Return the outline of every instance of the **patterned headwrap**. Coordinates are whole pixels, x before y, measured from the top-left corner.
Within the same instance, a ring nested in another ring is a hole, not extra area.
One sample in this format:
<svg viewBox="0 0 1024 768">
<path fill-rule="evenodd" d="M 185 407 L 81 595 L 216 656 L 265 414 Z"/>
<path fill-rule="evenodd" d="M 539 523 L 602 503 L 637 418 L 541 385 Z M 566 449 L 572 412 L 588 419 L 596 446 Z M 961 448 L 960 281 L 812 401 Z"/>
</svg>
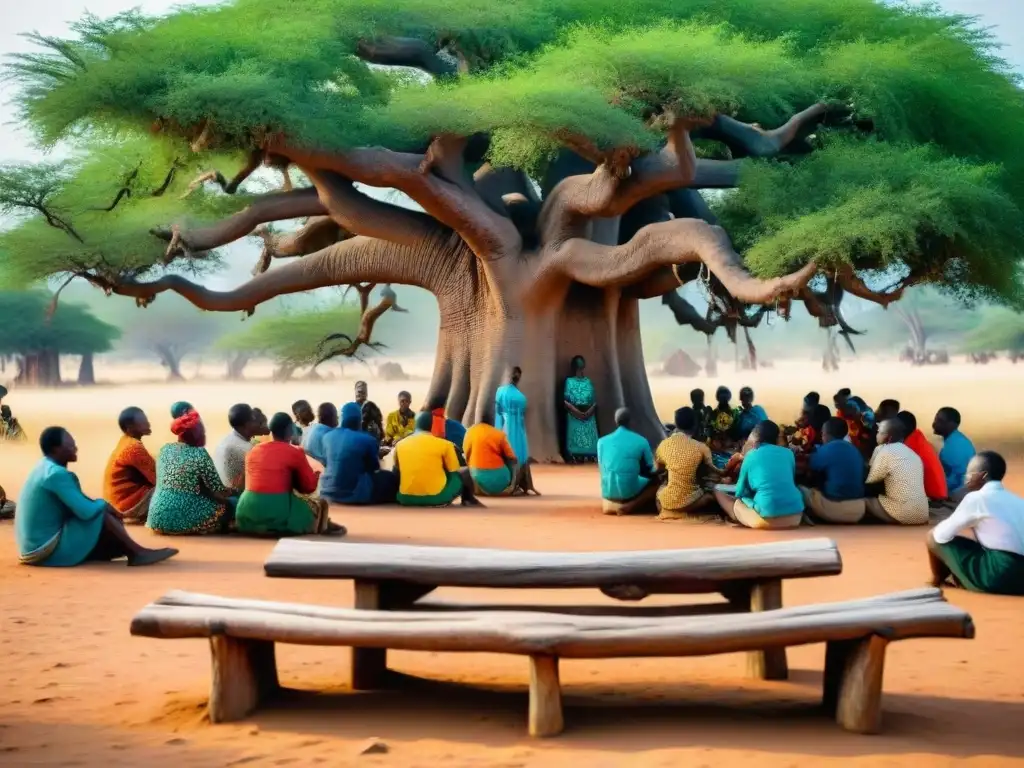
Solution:
<svg viewBox="0 0 1024 768">
<path fill-rule="evenodd" d="M 445 407 L 436 408 L 431 411 L 432 419 L 431 433 L 436 437 L 445 438 L 446 432 L 446 428 Z"/>
<path fill-rule="evenodd" d="M 198 425 L 201 420 L 200 416 L 195 410 L 190 410 L 172 421 L 171 426 L 171 433 L 179 437 L 190 431 Z"/>
<path fill-rule="evenodd" d="M 183 401 L 178 401 L 171 406 L 170 413 L 172 419 L 178 419 L 190 411 L 194 411 L 195 410 L 190 403 Z"/>
</svg>

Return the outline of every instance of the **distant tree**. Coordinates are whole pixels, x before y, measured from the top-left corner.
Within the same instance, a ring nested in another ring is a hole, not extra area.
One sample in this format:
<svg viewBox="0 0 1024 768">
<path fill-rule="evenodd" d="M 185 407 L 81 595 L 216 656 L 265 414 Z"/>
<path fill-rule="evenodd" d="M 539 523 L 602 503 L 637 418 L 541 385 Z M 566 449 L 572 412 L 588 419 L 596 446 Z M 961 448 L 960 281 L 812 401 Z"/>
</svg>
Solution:
<svg viewBox="0 0 1024 768">
<path fill-rule="evenodd" d="M 975 330 L 965 336 L 961 345 L 962 350 L 969 353 L 979 353 L 1007 351 L 1015 363 L 1024 353 L 1024 314 L 1014 312 L 1003 308 L 995 307 L 984 313 L 983 322 L 978 323 Z"/>
<path fill-rule="evenodd" d="M 223 337 L 216 343 L 216 349 L 230 354 L 270 358 L 275 364 L 274 379 L 284 381 L 290 379 L 296 370 L 308 367 L 314 377 L 318 366 L 335 356 L 332 352 L 351 343 L 358 332 L 360 320 L 360 309 L 351 303 L 324 309 L 320 308 L 258 317 L 246 323 L 243 329 Z"/>
<path fill-rule="evenodd" d="M 913 361 L 924 362 L 928 359 L 928 342 L 938 337 L 957 337 L 968 332 L 979 320 L 980 315 L 977 308 L 964 305 L 933 290 L 921 288 L 909 292 L 904 300 L 893 306 L 893 310 L 905 326 L 908 335 L 907 348 Z"/>
<path fill-rule="evenodd" d="M 87 309 L 75 304 L 61 303 L 51 315 L 52 297 L 41 291 L 0 291 L 0 357 L 13 357 L 19 365 L 18 383 L 29 386 L 58 386 L 61 382 L 59 359 L 61 355 L 78 355 L 82 357 L 78 379 L 81 384 L 90 385 L 95 383 L 93 355 L 111 350 L 113 341 L 120 335 L 118 329 L 95 318 Z"/>
</svg>

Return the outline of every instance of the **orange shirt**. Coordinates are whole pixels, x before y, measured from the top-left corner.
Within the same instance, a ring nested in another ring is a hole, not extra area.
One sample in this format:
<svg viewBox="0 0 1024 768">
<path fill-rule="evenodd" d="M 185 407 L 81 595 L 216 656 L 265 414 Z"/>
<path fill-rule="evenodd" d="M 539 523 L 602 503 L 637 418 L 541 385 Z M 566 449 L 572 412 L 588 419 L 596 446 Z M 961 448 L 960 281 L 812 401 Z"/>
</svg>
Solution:
<svg viewBox="0 0 1024 768">
<path fill-rule="evenodd" d="M 924 483 L 926 496 L 932 500 L 940 500 L 948 498 L 948 490 L 945 474 L 937 453 L 919 428 L 905 440 L 905 444 L 920 458 L 924 466 Z"/>
<path fill-rule="evenodd" d="M 516 461 L 516 457 L 505 433 L 493 426 L 483 423 L 478 423 L 467 431 L 463 444 L 463 451 L 469 468 L 482 470 L 493 469 L 498 469 L 506 466 L 506 460 Z"/>
<path fill-rule="evenodd" d="M 320 473 L 313 470 L 301 448 L 284 442 L 270 441 L 255 446 L 247 455 L 245 465 L 245 490 L 253 493 L 274 494 L 288 493 L 294 490 L 302 494 L 310 494 L 316 491 Z"/>
<path fill-rule="evenodd" d="M 156 468 L 155 461 L 141 441 L 123 434 L 109 459 L 104 472 L 103 498 L 119 512 L 127 512 L 141 502 L 144 496 L 155 487 L 156 477 Z"/>
</svg>

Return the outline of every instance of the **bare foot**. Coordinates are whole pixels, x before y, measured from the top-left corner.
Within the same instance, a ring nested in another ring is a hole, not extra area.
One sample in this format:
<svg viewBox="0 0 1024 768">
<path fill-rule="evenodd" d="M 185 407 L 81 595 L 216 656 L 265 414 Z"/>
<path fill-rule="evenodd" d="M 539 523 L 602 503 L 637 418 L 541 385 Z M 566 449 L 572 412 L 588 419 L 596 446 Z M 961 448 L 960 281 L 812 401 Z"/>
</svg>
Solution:
<svg viewBox="0 0 1024 768">
<path fill-rule="evenodd" d="M 326 536 L 341 537 L 347 535 L 347 530 L 345 526 L 336 523 L 329 520 L 326 530 L 321 534 Z"/>
<path fill-rule="evenodd" d="M 464 507 L 471 507 L 486 508 L 486 505 L 477 498 L 468 499 L 464 498 L 460 504 Z"/>
<path fill-rule="evenodd" d="M 128 556 L 128 566 L 140 566 L 151 565 L 168 559 L 179 553 L 179 550 L 174 548 L 163 548 L 159 549 L 147 549 L 136 555 Z"/>
</svg>

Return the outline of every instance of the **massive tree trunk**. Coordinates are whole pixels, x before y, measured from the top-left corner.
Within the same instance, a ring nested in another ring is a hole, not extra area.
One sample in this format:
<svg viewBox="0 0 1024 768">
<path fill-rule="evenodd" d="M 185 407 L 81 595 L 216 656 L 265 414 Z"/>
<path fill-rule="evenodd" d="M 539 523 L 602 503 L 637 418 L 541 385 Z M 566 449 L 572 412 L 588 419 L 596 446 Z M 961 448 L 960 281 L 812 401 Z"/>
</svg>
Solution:
<svg viewBox="0 0 1024 768">
<path fill-rule="evenodd" d="M 153 348 L 159 357 L 162 366 L 168 370 L 168 381 L 181 381 L 185 379 L 180 370 L 181 356 L 173 344 L 158 344 Z"/>
<path fill-rule="evenodd" d="M 82 356 L 79 369 L 78 378 L 79 385 L 88 386 L 95 385 L 94 356 L 92 353 L 87 353 Z"/>
<path fill-rule="evenodd" d="M 21 386 L 52 387 L 58 386 L 62 383 L 60 371 L 59 353 L 55 350 L 43 350 L 23 354 L 20 361 L 20 369 L 16 380 Z"/>
</svg>

